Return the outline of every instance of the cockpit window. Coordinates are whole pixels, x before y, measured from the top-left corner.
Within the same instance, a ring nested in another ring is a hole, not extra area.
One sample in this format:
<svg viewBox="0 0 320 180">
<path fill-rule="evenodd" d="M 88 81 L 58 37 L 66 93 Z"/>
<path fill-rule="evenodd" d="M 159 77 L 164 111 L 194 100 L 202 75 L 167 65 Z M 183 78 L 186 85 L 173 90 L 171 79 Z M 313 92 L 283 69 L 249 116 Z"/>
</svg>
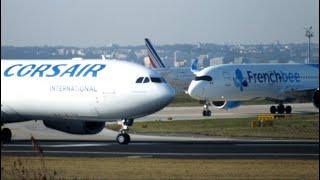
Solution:
<svg viewBox="0 0 320 180">
<path fill-rule="evenodd" d="M 157 83 L 161 83 L 162 81 L 162 79 L 157 77 L 151 77 L 151 81 Z"/>
<path fill-rule="evenodd" d="M 136 81 L 136 83 L 142 83 L 144 77 L 139 77 Z"/>
<path fill-rule="evenodd" d="M 161 77 L 150 77 L 152 82 L 157 83 L 167 83 L 165 79 Z"/>
<path fill-rule="evenodd" d="M 156 83 L 167 83 L 165 79 L 161 77 L 139 77 L 136 81 L 136 83 L 147 83 L 151 82 Z"/>
<path fill-rule="evenodd" d="M 143 83 L 147 83 L 150 82 L 149 78 L 147 77 L 146 76 L 143 82 Z"/>
<path fill-rule="evenodd" d="M 210 76 L 196 76 L 195 79 L 195 81 L 200 81 L 201 80 L 208 81 L 212 81 L 212 77 Z"/>
</svg>

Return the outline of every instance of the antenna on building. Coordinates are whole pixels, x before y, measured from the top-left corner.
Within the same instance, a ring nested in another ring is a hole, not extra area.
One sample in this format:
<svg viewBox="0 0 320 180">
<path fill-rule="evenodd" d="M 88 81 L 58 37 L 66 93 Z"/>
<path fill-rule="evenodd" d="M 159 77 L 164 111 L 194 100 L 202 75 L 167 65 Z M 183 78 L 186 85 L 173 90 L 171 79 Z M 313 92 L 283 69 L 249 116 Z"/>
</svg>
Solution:
<svg viewBox="0 0 320 180">
<path fill-rule="evenodd" d="M 310 62 L 310 49 L 311 37 L 313 37 L 313 32 L 311 32 L 312 26 L 308 27 L 305 27 L 305 35 L 308 39 L 308 55 L 307 64 L 311 63 Z"/>
</svg>

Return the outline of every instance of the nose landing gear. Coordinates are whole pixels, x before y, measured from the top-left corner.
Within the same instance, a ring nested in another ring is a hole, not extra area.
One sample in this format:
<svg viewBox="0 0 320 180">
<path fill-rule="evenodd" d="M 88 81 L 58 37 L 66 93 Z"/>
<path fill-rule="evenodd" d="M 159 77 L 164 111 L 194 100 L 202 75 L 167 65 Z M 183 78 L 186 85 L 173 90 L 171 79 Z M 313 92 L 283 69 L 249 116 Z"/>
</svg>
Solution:
<svg viewBox="0 0 320 180">
<path fill-rule="evenodd" d="M 292 110 L 292 107 L 290 106 L 284 106 L 281 102 L 277 107 L 275 106 L 271 106 L 270 109 L 270 113 L 273 114 L 279 113 L 277 114 L 282 114 L 286 113 L 287 114 L 291 114 Z"/>
<path fill-rule="evenodd" d="M 132 126 L 133 124 L 133 119 L 125 119 L 121 121 L 122 129 L 121 127 L 120 132 L 117 137 L 116 139 L 119 144 L 126 144 L 130 143 L 131 139 L 128 133 L 129 129 L 128 126 Z"/>
<path fill-rule="evenodd" d="M 118 135 L 116 139 L 119 144 L 127 144 L 131 141 L 130 136 L 126 133 L 122 133 L 118 134 Z"/>
<path fill-rule="evenodd" d="M 203 114 L 202 112 L 203 116 L 211 116 L 211 112 L 209 108 L 210 105 L 211 104 L 206 102 L 203 107 Z"/>
</svg>

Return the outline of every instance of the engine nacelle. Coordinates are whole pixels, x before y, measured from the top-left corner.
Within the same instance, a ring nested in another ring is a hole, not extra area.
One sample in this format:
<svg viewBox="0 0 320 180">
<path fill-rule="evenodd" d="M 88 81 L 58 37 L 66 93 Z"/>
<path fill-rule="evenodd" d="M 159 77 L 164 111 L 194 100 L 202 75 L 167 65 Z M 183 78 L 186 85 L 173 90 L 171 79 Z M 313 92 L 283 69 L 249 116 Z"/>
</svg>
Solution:
<svg viewBox="0 0 320 180">
<path fill-rule="evenodd" d="M 240 106 L 240 102 L 236 101 L 215 101 L 213 103 L 212 101 L 212 105 L 216 108 L 221 109 L 232 109 Z"/>
<path fill-rule="evenodd" d="M 65 120 L 44 120 L 43 122 L 46 127 L 54 129 L 60 131 L 72 134 L 83 134 L 81 135 L 90 134 L 96 134 L 102 131 L 105 126 L 105 122 L 101 122 L 85 121 Z"/>
<path fill-rule="evenodd" d="M 312 99 L 312 101 L 315 107 L 319 108 L 320 104 L 319 106 L 320 102 L 320 92 L 318 88 L 314 93 Z"/>
</svg>

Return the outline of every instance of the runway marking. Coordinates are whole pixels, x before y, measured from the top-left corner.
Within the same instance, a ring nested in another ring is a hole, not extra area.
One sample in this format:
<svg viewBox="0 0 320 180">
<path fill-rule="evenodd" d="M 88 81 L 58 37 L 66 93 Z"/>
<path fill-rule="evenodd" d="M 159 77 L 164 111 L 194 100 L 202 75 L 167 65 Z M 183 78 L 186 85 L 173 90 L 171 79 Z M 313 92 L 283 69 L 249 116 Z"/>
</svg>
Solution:
<svg viewBox="0 0 320 180">
<path fill-rule="evenodd" d="M 58 147 L 56 148 L 63 147 L 90 147 L 105 146 L 109 146 L 113 144 L 109 143 L 107 144 L 66 144 L 50 145 L 42 145 L 40 144 L 41 147 L 55 147 L 53 148 Z M 4 145 L 4 147 L 33 147 L 33 145 L 31 144 L 8 144 Z"/>
<path fill-rule="evenodd" d="M 67 144 L 65 145 L 44 145 L 44 147 L 89 147 L 104 146 L 109 146 L 112 144 Z"/>
<path fill-rule="evenodd" d="M 257 146 L 296 146 L 294 147 L 299 146 L 319 146 L 319 144 L 235 144 L 235 146 L 254 146 L 252 147 Z"/>
<path fill-rule="evenodd" d="M 131 155 L 138 156 L 146 156 L 144 155 L 151 156 L 202 156 L 210 156 L 214 157 L 221 156 L 237 156 L 244 157 L 248 156 L 257 157 L 283 157 L 281 156 L 290 157 L 299 157 L 303 156 L 314 157 L 319 157 L 319 154 L 309 154 L 301 153 L 303 154 L 291 153 L 155 153 L 145 152 L 141 153 L 137 152 L 99 152 L 95 151 L 91 152 L 85 151 L 44 151 L 44 154 L 85 154 L 106 155 L 122 155 L 133 156 Z M 2 151 L 2 153 L 37 153 L 39 152 L 33 151 L 20 151 L 10 150 L 8 151 Z"/>
</svg>

